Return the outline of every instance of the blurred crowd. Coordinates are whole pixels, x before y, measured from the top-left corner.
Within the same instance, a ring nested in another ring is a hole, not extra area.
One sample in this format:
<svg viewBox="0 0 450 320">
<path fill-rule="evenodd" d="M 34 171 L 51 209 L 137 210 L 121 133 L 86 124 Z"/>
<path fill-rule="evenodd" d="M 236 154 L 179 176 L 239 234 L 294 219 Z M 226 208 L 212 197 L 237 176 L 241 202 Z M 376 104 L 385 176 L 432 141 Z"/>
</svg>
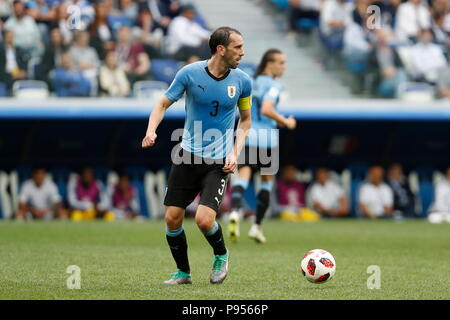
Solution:
<svg viewBox="0 0 450 320">
<path fill-rule="evenodd" d="M 195 6 L 188 4 L 182 4 L 177 0 L 0 0 L 0 81 L 9 93 L 15 80 L 33 79 L 45 81 L 56 96 L 128 96 L 134 83 L 140 80 L 151 80 L 152 59 L 169 58 L 184 62 L 190 62 L 206 58 L 208 54 L 207 40 L 210 32 L 196 12 Z"/>
<path fill-rule="evenodd" d="M 418 194 L 414 190 L 405 174 L 401 164 L 394 163 L 385 170 L 382 166 L 374 165 L 368 168 L 365 180 L 358 182 L 354 190 L 355 194 L 351 198 L 339 174 L 324 167 L 315 168 L 314 178 L 308 182 L 299 178 L 299 172 L 295 166 L 289 165 L 283 167 L 278 176 L 276 185 L 272 195 L 274 202 L 272 213 L 282 219 L 292 221 L 315 221 L 321 218 L 361 217 L 371 219 L 379 219 L 392 218 L 396 219 L 421 217 L 424 210 L 428 217 L 450 221 L 450 166 L 446 171 L 444 176 L 434 186 L 434 200 L 429 208 L 419 208 Z M 43 167 L 35 167 L 29 178 L 22 183 L 19 191 L 18 210 L 15 215 L 15 219 L 49 219 L 56 218 L 65 219 L 69 218 L 74 221 L 98 219 L 103 219 L 108 221 L 143 218 L 139 193 L 129 175 L 121 174 L 113 181 L 104 182 L 96 177 L 95 171 L 90 167 L 85 167 L 77 173 L 70 176 L 64 188 L 58 187 Z M 228 189 L 220 210 L 220 214 L 229 212 L 231 204 L 231 188 Z M 187 209 L 186 216 L 194 216 L 199 200 L 199 196 Z M 245 216 L 250 216 L 255 213 L 247 207 Z M 62 197 L 62 191 L 67 194 Z"/>
<path fill-rule="evenodd" d="M 375 85 L 373 89 L 375 95 L 382 97 L 396 97 L 399 87 L 407 81 L 411 81 L 428 84 L 435 88 L 437 97 L 450 99 L 450 70 L 449 63 L 450 41 L 450 1 L 446 0 L 289 0 L 289 27 L 291 36 L 310 30 L 314 25 L 318 26 L 321 42 L 331 55 L 341 54 L 346 69 L 361 76 L 360 83 L 364 82 L 363 76 L 374 70 L 376 77 Z"/>
</svg>

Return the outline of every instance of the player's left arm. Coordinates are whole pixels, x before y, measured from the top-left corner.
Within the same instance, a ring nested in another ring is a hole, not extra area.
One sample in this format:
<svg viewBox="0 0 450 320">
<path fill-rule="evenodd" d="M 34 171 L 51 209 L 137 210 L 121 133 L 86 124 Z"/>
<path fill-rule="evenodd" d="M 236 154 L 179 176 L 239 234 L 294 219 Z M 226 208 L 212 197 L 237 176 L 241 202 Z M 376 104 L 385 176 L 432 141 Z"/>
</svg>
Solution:
<svg viewBox="0 0 450 320">
<path fill-rule="evenodd" d="M 228 173 L 232 173 L 236 170 L 237 166 L 237 160 L 242 149 L 244 145 L 249 131 L 251 126 L 251 113 L 250 108 L 244 110 L 239 108 L 239 113 L 240 117 L 236 131 L 236 138 L 234 146 L 232 151 L 226 158 L 225 165 L 222 170 Z"/>
</svg>

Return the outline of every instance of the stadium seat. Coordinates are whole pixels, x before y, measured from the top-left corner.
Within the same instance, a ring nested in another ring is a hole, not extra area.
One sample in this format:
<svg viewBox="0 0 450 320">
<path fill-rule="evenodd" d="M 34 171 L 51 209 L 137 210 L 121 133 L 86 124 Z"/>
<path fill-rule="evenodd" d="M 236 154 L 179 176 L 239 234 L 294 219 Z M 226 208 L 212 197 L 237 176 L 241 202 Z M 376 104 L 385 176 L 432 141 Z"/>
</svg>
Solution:
<svg viewBox="0 0 450 320">
<path fill-rule="evenodd" d="M 275 5 L 276 5 L 279 10 L 283 10 L 287 9 L 289 5 L 289 1 L 287 0 L 271 0 L 271 2 Z"/>
<path fill-rule="evenodd" d="M 151 62 L 151 72 L 153 76 L 156 81 L 162 81 L 169 85 L 170 85 L 181 66 L 181 64 L 179 61 L 171 59 L 153 59 Z"/>
<path fill-rule="evenodd" d="M 421 217 L 426 217 L 429 210 L 432 204 L 434 197 L 434 186 L 431 180 L 422 180 L 419 185 L 420 191 L 420 196 L 422 209 L 422 213 Z"/>
<path fill-rule="evenodd" d="M 319 21 L 318 19 L 306 18 L 301 18 L 297 20 L 297 27 L 298 27 L 300 31 L 304 31 L 308 32 L 318 27 L 319 25 Z"/>
<path fill-rule="evenodd" d="M 434 100 L 435 90 L 433 86 L 426 83 L 418 82 L 407 82 L 399 84 L 397 95 L 401 100 L 407 101 L 424 102 L 431 102 Z"/>
<path fill-rule="evenodd" d="M 361 214 L 359 210 L 358 203 L 359 191 L 361 186 L 364 181 L 364 180 L 356 178 L 357 179 L 352 179 L 351 185 L 350 196 L 350 205 L 351 215 L 355 217 L 361 217 Z"/>
<path fill-rule="evenodd" d="M 36 75 L 39 69 L 41 61 L 41 58 L 36 57 L 32 57 L 28 62 L 27 70 L 29 79 L 36 79 Z"/>
<path fill-rule="evenodd" d="M 46 83 L 42 81 L 32 80 L 19 80 L 14 82 L 13 87 L 13 93 L 14 97 L 21 99 L 30 99 L 28 100 L 44 99 L 48 98 L 49 94 L 48 87 Z"/>
<path fill-rule="evenodd" d="M 137 81 L 133 86 L 133 96 L 137 98 L 149 99 L 153 99 L 155 100 L 161 97 L 168 88 L 168 83 L 161 81 Z"/>
<path fill-rule="evenodd" d="M 0 97 L 7 97 L 8 95 L 7 88 L 6 90 L 6 85 L 4 83 L 0 82 Z"/>
<path fill-rule="evenodd" d="M 8 188 L 9 180 L 8 174 L 6 172 L 0 171 L 0 218 L 7 219 L 11 218 L 13 215 L 13 209 L 11 201 L 11 198 L 8 192 Z"/>
<path fill-rule="evenodd" d="M 149 217 L 149 212 L 148 210 L 147 199 L 144 184 L 142 181 L 135 179 L 131 182 L 136 189 L 138 193 L 139 202 L 140 206 L 140 213 L 145 217 Z"/>
</svg>

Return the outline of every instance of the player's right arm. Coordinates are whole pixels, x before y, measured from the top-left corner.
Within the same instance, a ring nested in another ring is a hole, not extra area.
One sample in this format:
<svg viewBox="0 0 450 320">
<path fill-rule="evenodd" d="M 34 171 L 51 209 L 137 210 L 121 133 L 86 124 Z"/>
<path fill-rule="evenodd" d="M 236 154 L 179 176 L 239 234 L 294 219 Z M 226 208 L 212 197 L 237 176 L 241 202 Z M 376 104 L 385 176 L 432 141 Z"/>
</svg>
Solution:
<svg viewBox="0 0 450 320">
<path fill-rule="evenodd" d="M 275 103 L 273 100 L 269 99 L 264 99 L 261 106 L 261 113 L 267 117 L 272 119 L 275 120 L 280 127 L 285 127 L 291 130 L 295 129 L 296 125 L 296 121 L 294 117 L 293 116 L 285 117 L 279 113 L 275 110 Z"/>
<path fill-rule="evenodd" d="M 165 96 L 163 96 L 157 103 L 151 113 L 149 120 L 147 129 L 146 134 L 142 141 L 142 148 L 152 147 L 155 143 L 157 137 L 156 130 L 163 118 L 166 111 L 174 102 Z"/>
<path fill-rule="evenodd" d="M 147 129 L 146 134 L 142 142 L 142 148 L 152 147 L 155 143 L 157 136 L 156 131 L 160 123 L 164 117 L 166 111 L 172 104 L 180 99 L 183 95 L 186 90 L 189 83 L 189 78 L 188 74 L 189 66 L 183 68 L 178 72 L 169 88 L 166 92 L 164 96 L 158 101 L 151 113 L 149 120 Z"/>
</svg>

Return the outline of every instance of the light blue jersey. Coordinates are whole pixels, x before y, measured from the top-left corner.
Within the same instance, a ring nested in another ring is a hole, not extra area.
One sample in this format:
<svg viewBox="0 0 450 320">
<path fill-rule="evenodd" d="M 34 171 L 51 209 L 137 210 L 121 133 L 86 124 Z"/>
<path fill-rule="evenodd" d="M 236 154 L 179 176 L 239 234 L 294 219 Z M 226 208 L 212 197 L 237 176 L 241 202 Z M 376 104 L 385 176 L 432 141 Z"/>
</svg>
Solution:
<svg viewBox="0 0 450 320">
<path fill-rule="evenodd" d="M 271 100 L 274 104 L 274 108 L 277 109 L 282 88 L 281 84 L 271 77 L 266 75 L 258 75 L 253 83 L 252 114 L 252 120 L 251 129 L 252 129 L 246 142 L 246 146 L 265 148 L 274 148 L 278 146 L 278 130 L 272 130 L 277 128 L 277 124 L 276 121 L 266 116 L 261 113 L 261 108 L 264 100 Z"/>
<path fill-rule="evenodd" d="M 232 151 L 234 139 L 234 127 L 236 116 L 236 105 L 242 110 L 248 110 L 251 106 L 251 99 L 252 83 L 250 77 L 239 69 L 231 69 L 221 78 L 217 78 L 210 73 L 207 67 L 207 61 L 199 61 L 186 66 L 179 70 L 173 82 L 165 94 L 167 98 L 174 102 L 180 99 L 186 91 L 185 107 L 186 115 L 181 147 L 186 150 L 200 157 L 214 159 L 224 158 Z"/>
</svg>

